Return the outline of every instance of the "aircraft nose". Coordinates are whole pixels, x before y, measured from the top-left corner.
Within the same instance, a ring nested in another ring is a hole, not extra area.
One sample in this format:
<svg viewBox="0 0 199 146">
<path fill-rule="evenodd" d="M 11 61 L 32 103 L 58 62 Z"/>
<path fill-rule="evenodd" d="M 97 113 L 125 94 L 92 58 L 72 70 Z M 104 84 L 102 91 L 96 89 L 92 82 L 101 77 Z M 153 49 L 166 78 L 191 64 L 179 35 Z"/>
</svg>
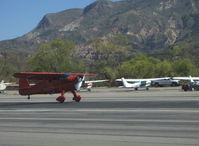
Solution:
<svg viewBox="0 0 199 146">
<path fill-rule="evenodd" d="M 67 77 L 68 82 L 69 81 L 73 81 L 77 79 L 77 76 L 69 76 L 71 77 Z"/>
<path fill-rule="evenodd" d="M 77 78 L 75 86 L 76 90 L 79 91 L 82 85 L 83 81 L 83 76 L 77 76 Z"/>
</svg>

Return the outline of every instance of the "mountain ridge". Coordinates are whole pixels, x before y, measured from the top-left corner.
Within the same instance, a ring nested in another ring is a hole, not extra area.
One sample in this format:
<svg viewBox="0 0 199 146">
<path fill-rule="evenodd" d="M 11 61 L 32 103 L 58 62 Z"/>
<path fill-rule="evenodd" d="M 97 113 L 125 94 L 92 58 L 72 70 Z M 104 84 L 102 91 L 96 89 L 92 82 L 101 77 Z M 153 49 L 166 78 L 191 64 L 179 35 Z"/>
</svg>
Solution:
<svg viewBox="0 0 199 146">
<path fill-rule="evenodd" d="M 148 51 L 168 48 L 173 45 L 185 42 L 198 34 L 199 30 L 199 24 L 197 23 L 199 19 L 199 1 L 195 0 L 155 0 L 151 1 L 145 0 L 126 0 L 114 2 L 107 0 L 98 0 L 83 8 L 70 9 L 55 13 L 46 14 L 34 29 L 28 33 L 15 39 L 0 41 L 0 52 L 4 51 L 23 53 L 28 55 L 36 53 L 40 45 L 45 44 L 53 40 L 58 38 L 66 40 L 72 40 L 76 42 L 81 49 L 76 49 L 82 51 L 90 49 L 91 50 L 88 43 L 90 39 L 95 37 L 104 38 L 117 34 L 122 34 L 127 36 L 130 41 L 128 42 L 132 47 L 132 49 L 140 51 Z"/>
</svg>

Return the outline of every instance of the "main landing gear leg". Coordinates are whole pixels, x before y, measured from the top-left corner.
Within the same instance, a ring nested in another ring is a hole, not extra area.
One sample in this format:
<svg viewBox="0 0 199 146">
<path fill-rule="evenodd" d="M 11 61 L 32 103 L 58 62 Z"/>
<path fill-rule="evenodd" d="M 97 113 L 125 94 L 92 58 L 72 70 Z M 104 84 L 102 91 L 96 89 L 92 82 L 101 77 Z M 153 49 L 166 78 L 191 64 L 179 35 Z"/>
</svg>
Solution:
<svg viewBox="0 0 199 146">
<path fill-rule="evenodd" d="M 56 100 L 61 103 L 63 103 L 65 101 L 66 97 L 64 96 L 65 92 L 64 89 L 61 93 L 61 96 L 57 97 Z"/>
<path fill-rule="evenodd" d="M 27 99 L 30 100 L 30 95 L 28 95 Z"/>
<path fill-rule="evenodd" d="M 73 94 L 74 95 L 73 100 L 77 101 L 75 102 L 80 102 L 80 101 L 82 97 L 80 95 L 76 94 L 76 92 L 75 91 L 71 91 Z"/>
</svg>

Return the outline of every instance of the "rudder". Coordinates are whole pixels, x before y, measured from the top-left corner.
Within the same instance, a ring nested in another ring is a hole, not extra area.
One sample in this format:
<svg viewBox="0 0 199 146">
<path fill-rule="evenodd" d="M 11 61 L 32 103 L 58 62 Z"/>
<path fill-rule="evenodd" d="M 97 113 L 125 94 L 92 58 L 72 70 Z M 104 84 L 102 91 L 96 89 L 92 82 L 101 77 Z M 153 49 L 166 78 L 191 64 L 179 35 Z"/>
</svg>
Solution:
<svg viewBox="0 0 199 146">
<path fill-rule="evenodd" d="M 125 88 L 131 88 L 133 86 L 127 82 L 124 78 L 121 78 L 122 81 Z"/>
</svg>

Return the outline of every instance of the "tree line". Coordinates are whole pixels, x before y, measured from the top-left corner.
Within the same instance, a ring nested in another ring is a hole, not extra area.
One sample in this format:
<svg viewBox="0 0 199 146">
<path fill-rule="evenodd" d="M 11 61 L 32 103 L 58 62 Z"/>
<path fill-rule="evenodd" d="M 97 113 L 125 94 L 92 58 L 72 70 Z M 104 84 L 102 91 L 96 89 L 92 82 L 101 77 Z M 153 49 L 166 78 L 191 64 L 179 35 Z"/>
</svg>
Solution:
<svg viewBox="0 0 199 146">
<path fill-rule="evenodd" d="M 21 58 L 17 55 L 13 55 L 9 56 L 1 55 L 0 58 L 0 66 L 1 64 L 0 73 L 1 79 L 8 80 L 15 80 L 11 75 L 15 72 L 22 71 L 45 72 L 67 72 L 71 73 L 75 72 L 82 73 L 90 72 L 100 74 L 99 78 L 107 78 L 113 81 L 117 78 L 125 77 L 126 78 L 150 78 L 154 77 L 177 76 L 198 76 L 199 70 L 198 65 L 194 58 L 191 58 L 189 46 L 185 45 L 178 46 L 174 46 L 170 48 L 165 51 L 158 51 L 148 54 L 134 51 L 128 43 L 129 42 L 128 38 L 122 35 L 116 35 L 107 39 L 93 38 L 90 43 L 95 51 L 95 60 L 92 60 L 88 63 L 83 62 L 82 60 L 74 56 L 75 46 L 75 42 L 67 40 L 62 40 L 58 39 L 51 42 L 40 47 L 38 52 L 33 55 L 26 58 Z"/>
</svg>

